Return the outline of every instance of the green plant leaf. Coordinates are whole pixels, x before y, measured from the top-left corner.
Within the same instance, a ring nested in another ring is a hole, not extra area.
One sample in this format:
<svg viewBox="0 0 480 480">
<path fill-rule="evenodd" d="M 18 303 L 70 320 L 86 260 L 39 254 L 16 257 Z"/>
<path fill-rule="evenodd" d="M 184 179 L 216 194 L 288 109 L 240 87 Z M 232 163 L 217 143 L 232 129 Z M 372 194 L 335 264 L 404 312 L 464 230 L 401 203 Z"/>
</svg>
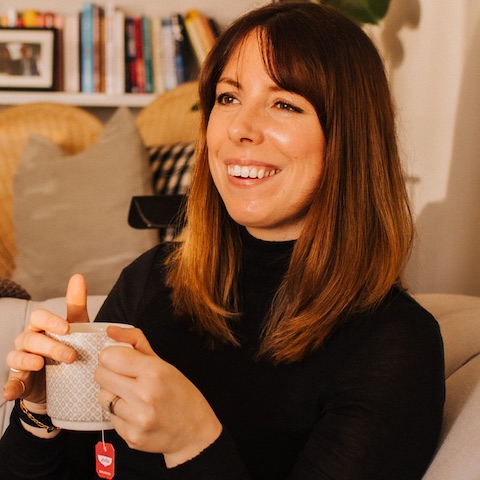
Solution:
<svg viewBox="0 0 480 480">
<path fill-rule="evenodd" d="M 334 7 L 358 23 L 362 24 L 365 23 L 377 24 L 386 14 L 391 0 L 324 0 L 322 1 Z"/>
</svg>

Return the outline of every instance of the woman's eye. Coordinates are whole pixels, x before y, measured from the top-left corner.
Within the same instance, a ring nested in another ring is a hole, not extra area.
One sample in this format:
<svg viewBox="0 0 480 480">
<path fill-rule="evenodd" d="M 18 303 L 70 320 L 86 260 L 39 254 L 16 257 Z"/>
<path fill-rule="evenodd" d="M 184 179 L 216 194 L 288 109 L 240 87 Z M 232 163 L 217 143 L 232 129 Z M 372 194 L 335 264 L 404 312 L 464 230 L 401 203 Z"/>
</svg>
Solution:
<svg viewBox="0 0 480 480">
<path fill-rule="evenodd" d="M 236 99 L 235 98 L 235 97 L 227 93 L 224 93 L 217 96 L 217 103 L 222 105 L 226 105 L 234 103 Z"/>
<path fill-rule="evenodd" d="M 301 113 L 302 111 L 303 110 L 287 102 L 281 101 L 279 101 L 274 105 L 281 110 L 294 112 Z"/>
</svg>

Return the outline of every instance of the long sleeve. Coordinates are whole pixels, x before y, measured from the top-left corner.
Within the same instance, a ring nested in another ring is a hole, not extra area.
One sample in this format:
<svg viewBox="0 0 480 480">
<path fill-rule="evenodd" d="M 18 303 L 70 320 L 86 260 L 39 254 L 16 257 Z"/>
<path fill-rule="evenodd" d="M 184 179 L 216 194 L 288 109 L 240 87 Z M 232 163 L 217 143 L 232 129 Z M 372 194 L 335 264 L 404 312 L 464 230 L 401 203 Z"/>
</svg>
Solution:
<svg viewBox="0 0 480 480">
<path fill-rule="evenodd" d="M 63 441 L 61 434 L 51 440 L 45 440 L 39 439 L 28 433 L 21 427 L 20 422 L 15 412 L 12 412 L 10 424 L 8 428 L 0 441 L 0 478 L 7 480 L 42 478 L 46 480 L 52 479 L 57 479 L 62 480 L 62 474 L 59 472 L 61 463 L 61 457 L 63 453 L 63 449 L 62 445 Z"/>
<path fill-rule="evenodd" d="M 11 416 L 10 425 L 0 441 L 0 480 L 28 480 L 32 479 L 51 480 L 88 480 L 97 478 L 94 468 L 95 464 L 92 447 L 99 432 L 76 432 L 62 431 L 54 439 L 47 440 L 36 437 L 23 429 L 14 409 Z"/>
<path fill-rule="evenodd" d="M 310 478 L 343 480 L 420 479 L 433 456 L 440 431 L 445 391 L 444 387 L 443 347 L 437 323 L 412 301 L 400 298 L 405 304 L 402 309 L 387 308 L 371 322 L 371 333 L 360 323 L 333 337 L 327 349 L 330 359 L 332 376 L 327 380 L 330 387 L 324 390 L 324 404 L 320 417 L 303 449 L 289 478 L 297 480 Z"/>
<path fill-rule="evenodd" d="M 182 480 L 195 478 L 195 480 L 226 480 L 249 480 L 250 477 L 231 437 L 224 430 L 220 437 L 209 447 L 197 457 L 177 467 L 170 469 L 164 469 L 162 477 L 163 480 Z"/>
</svg>

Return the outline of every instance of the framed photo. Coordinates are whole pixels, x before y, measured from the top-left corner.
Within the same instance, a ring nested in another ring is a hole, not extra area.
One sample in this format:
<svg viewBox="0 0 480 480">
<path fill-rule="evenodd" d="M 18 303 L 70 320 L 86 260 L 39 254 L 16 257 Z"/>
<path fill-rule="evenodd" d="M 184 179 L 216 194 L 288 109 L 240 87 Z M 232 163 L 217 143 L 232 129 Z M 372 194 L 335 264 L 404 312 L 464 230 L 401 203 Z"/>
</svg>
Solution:
<svg viewBox="0 0 480 480">
<path fill-rule="evenodd" d="M 0 28 L 0 90 L 55 90 L 55 70 L 57 30 L 48 28 Z"/>
</svg>

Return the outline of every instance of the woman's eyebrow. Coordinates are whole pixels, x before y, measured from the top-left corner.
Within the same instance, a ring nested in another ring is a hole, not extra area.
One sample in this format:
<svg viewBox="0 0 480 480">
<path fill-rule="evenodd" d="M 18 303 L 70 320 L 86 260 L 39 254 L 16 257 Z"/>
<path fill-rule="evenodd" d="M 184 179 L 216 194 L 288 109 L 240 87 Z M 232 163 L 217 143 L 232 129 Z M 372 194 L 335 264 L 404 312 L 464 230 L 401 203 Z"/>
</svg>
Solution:
<svg viewBox="0 0 480 480">
<path fill-rule="evenodd" d="M 218 80 L 217 84 L 224 83 L 230 85 L 235 88 L 240 90 L 242 87 L 241 83 L 238 81 L 229 77 L 222 77 Z M 269 90 L 273 92 L 277 92 L 286 91 L 284 89 L 272 82 L 272 84 L 269 88 Z M 290 92 L 293 93 L 295 92 Z"/>
<path fill-rule="evenodd" d="M 242 88 L 241 87 L 241 83 L 229 77 L 222 77 L 218 80 L 217 84 L 221 83 L 225 83 L 230 85 L 238 89 Z"/>
</svg>

